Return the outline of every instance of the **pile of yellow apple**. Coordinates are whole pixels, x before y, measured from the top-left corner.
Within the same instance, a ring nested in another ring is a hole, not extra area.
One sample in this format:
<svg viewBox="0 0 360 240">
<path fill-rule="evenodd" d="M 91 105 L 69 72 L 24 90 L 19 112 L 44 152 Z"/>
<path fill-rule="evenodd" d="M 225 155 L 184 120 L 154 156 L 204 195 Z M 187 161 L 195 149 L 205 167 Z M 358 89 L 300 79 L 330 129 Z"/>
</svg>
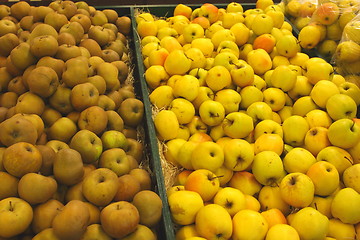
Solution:
<svg viewBox="0 0 360 240">
<path fill-rule="evenodd" d="M 331 1 L 319 2 L 310 19 L 308 16 L 306 19 L 298 17 L 295 25 L 300 30 L 299 39 L 301 47 L 305 49 L 316 49 L 323 57 L 330 61 L 334 54 L 339 43 L 342 39 L 343 33 L 348 31 L 352 32 L 354 31 L 351 26 L 346 26 L 356 15 L 360 9 L 360 1 L 356 0 L 345 0 L 341 1 Z M 358 29 L 354 30 L 358 32 Z"/>
<path fill-rule="evenodd" d="M 65 1 L 53 1 L 47 6 L 35 7 L 24 1 L 17 2 L 9 6 L 0 4 L 0 239 L 68 240 L 103 239 L 156 239 L 156 230 L 162 214 L 162 199 L 152 189 L 150 173 L 142 167 L 144 146 L 138 132 L 141 127 L 144 109 L 143 103 L 136 97 L 130 73 L 128 37 L 131 27 L 129 16 L 121 16 L 113 9 L 98 10 L 83 1 L 75 2 Z"/>
<path fill-rule="evenodd" d="M 167 163 L 178 168 L 180 172 L 167 189 L 169 205 L 173 221 L 177 225 L 176 240 L 225 239 L 264 239 L 268 240 L 297 239 L 359 239 L 360 233 L 360 122 L 356 117 L 360 99 L 360 89 L 356 84 L 345 81 L 344 77 L 335 73 L 331 64 L 318 57 L 310 57 L 300 51 L 301 47 L 289 24 L 284 21 L 284 15 L 277 5 L 256 4 L 257 9 L 244 9 L 240 3 L 232 2 L 221 8 L 207 2 L 194 9 L 182 4 L 176 6 L 172 15 L 166 18 L 158 18 L 149 12 L 139 12 L 136 16 L 137 30 L 141 40 L 143 58 L 146 69 L 144 76 L 150 90 L 149 98 L 154 107 L 153 117 L 158 139 L 163 145 L 163 156 Z"/>
</svg>

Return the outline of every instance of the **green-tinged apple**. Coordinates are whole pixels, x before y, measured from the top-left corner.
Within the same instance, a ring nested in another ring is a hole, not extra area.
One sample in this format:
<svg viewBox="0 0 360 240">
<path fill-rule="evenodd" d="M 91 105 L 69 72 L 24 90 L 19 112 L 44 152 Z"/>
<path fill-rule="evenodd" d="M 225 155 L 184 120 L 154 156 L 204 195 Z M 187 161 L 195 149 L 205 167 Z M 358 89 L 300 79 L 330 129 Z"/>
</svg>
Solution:
<svg viewBox="0 0 360 240">
<path fill-rule="evenodd" d="M 217 143 L 209 141 L 204 142 L 200 143 L 193 149 L 191 156 L 191 163 L 192 167 L 196 170 L 199 169 L 206 169 L 211 171 L 214 172 L 223 165 L 224 161 L 224 152 L 222 148 Z"/>
<path fill-rule="evenodd" d="M 254 155 L 254 150 L 252 146 L 245 140 L 241 139 L 232 139 L 224 145 L 224 164 L 227 168 L 232 170 L 235 171 L 242 171 L 248 169 L 249 166 L 253 163 Z"/>
<path fill-rule="evenodd" d="M 273 87 L 279 88 L 285 92 L 289 91 L 294 87 L 297 80 L 297 76 L 295 72 L 288 66 L 284 65 L 279 65 L 281 66 L 276 67 L 271 75 L 270 80 Z"/>
<path fill-rule="evenodd" d="M 360 207 L 359 209 L 360 201 L 360 194 L 353 189 L 348 187 L 341 189 L 335 194 L 335 195 L 331 204 L 331 213 L 334 218 L 338 218 L 339 219 L 344 223 L 353 224 L 357 224 L 360 220 Z"/>
<path fill-rule="evenodd" d="M 304 148 L 298 147 L 294 147 L 296 148 L 291 149 L 283 158 L 284 169 L 289 173 L 300 172 L 306 174 L 306 173 L 311 166 L 316 162 L 316 158 L 313 156 L 311 152 Z"/>
<path fill-rule="evenodd" d="M 163 153 L 166 160 L 167 161 L 175 165 L 176 166 L 182 165 L 181 163 L 185 163 L 186 161 L 183 159 L 178 157 L 178 153 L 183 147 L 181 146 L 187 142 L 187 141 L 183 139 L 179 138 L 174 138 L 176 139 L 172 139 L 166 142 L 166 147 Z M 179 160 L 181 160 L 181 162 L 180 164 Z"/>
<path fill-rule="evenodd" d="M 337 120 L 330 125 L 328 129 L 328 137 L 331 144 L 338 147 L 346 149 L 355 146 L 358 142 L 360 138 L 360 126 L 353 121 L 354 120 L 349 119 L 345 118 L 347 119 L 341 119 Z"/>
<path fill-rule="evenodd" d="M 356 84 L 349 82 L 344 82 L 339 85 L 340 93 L 350 96 L 355 102 L 358 106 L 360 103 L 360 89 Z"/>
<path fill-rule="evenodd" d="M 305 207 L 294 214 L 292 219 L 289 225 L 296 229 L 301 239 L 324 239 L 327 234 L 329 223 L 329 219 L 325 216 L 315 209 L 310 207 Z M 304 222 L 310 223 L 305 225 Z"/>
<path fill-rule="evenodd" d="M 264 101 L 266 103 L 270 106 L 272 110 L 276 112 L 281 110 L 285 105 L 286 98 L 285 95 L 284 91 L 278 88 L 274 87 L 269 87 L 263 91 Z M 284 77 L 282 80 L 285 81 Z M 272 76 L 274 75 L 273 73 Z"/>
<path fill-rule="evenodd" d="M 264 185 L 269 185 L 271 186 L 279 184 L 282 179 L 286 174 L 284 170 L 283 164 L 278 154 L 272 151 L 263 151 L 255 155 L 252 165 L 252 171 L 257 181 Z"/>
<path fill-rule="evenodd" d="M 304 148 L 311 152 L 315 157 L 322 149 L 323 149 L 331 145 L 331 144 L 328 137 L 328 128 L 322 127 L 314 127 L 309 129 L 309 130 L 306 134 L 304 140 Z"/>
<path fill-rule="evenodd" d="M 104 150 L 104 151 L 101 155 L 99 161 L 99 167 L 103 168 L 107 168 L 113 171 L 117 176 L 121 176 L 130 172 L 130 163 L 128 157 L 126 153 L 123 149 L 119 148 L 112 148 L 110 149 Z"/>
<path fill-rule="evenodd" d="M 341 176 L 345 170 L 353 164 L 353 159 L 349 152 L 339 147 L 333 146 L 329 146 L 324 148 L 316 155 L 317 161 L 325 161 L 330 163 L 335 166 L 340 175 Z"/>
<path fill-rule="evenodd" d="M 306 174 L 298 172 L 290 173 L 285 176 L 281 181 L 279 186 L 281 195 L 283 200 L 290 205 L 294 207 L 301 207 L 303 208 L 309 206 L 313 200 L 314 196 L 314 185 L 310 178 Z"/>
<path fill-rule="evenodd" d="M 338 93 L 333 95 L 329 97 L 326 103 L 326 110 L 330 117 L 335 121 L 340 119 L 345 118 L 351 119 L 355 117 L 357 113 L 357 105 L 353 98 L 345 94 Z"/>
<path fill-rule="evenodd" d="M 252 103 L 257 102 L 262 102 L 264 97 L 263 94 L 262 90 L 255 86 L 249 85 L 251 86 L 246 86 L 242 88 L 241 88 L 240 92 L 241 100 L 240 105 L 240 109 L 247 109 Z"/>
<path fill-rule="evenodd" d="M 222 123 L 225 117 L 225 109 L 221 102 L 220 102 L 213 100 L 206 100 L 200 105 L 199 110 L 199 114 L 203 122 L 209 126 L 214 126 L 218 125 Z"/>
<path fill-rule="evenodd" d="M 360 164 L 358 163 L 347 168 L 343 173 L 342 178 L 343 182 L 346 187 L 350 187 L 357 191 L 359 193 L 360 191 L 360 187 L 357 185 L 359 185 L 356 179 L 358 179 L 360 171 L 359 172 L 360 166 Z"/>
<path fill-rule="evenodd" d="M 283 130 L 281 125 L 275 121 L 271 119 L 266 119 L 261 121 L 257 124 L 256 125 L 254 129 L 254 136 L 255 140 L 261 136 L 263 134 L 278 134 L 282 139 L 283 137 Z"/>
<path fill-rule="evenodd" d="M 297 115 L 293 115 L 288 118 L 284 121 L 282 125 L 284 137 L 284 142 L 294 147 L 298 147 L 303 145 L 306 134 L 307 133 L 309 129 L 309 125 L 304 117 L 299 116 Z M 298 131 L 294 131 L 295 128 Z"/>
<path fill-rule="evenodd" d="M 241 112 L 233 112 L 228 114 L 227 114 L 224 119 L 222 124 L 224 131 L 225 134 L 230 137 L 235 138 L 243 138 L 247 136 L 253 131 L 254 127 L 254 125 L 252 117 L 251 117 L 245 113 Z"/>
<path fill-rule="evenodd" d="M 283 56 L 290 58 L 295 56 L 299 51 L 300 46 L 296 37 L 292 35 L 284 35 L 283 37 L 278 39 L 275 46 L 278 53 Z"/>
<path fill-rule="evenodd" d="M 210 201 L 215 195 L 219 189 L 220 185 L 220 183 L 218 177 L 214 173 L 209 170 L 205 169 L 197 169 L 199 170 L 194 170 L 187 178 L 185 182 L 185 190 L 195 191 L 195 192 L 199 193 L 204 202 Z"/>
</svg>

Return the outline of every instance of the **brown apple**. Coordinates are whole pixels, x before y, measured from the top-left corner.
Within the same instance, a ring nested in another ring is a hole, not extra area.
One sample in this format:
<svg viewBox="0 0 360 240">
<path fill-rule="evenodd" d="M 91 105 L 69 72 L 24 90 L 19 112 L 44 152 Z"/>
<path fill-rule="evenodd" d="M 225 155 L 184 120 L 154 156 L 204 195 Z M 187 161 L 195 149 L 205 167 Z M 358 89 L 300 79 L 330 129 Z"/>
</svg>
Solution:
<svg viewBox="0 0 360 240">
<path fill-rule="evenodd" d="M 15 107 L 11 107 L 11 109 L 10 107 L 6 113 L 6 119 L 8 119 L 12 117 L 12 116 L 16 114 L 15 109 Z"/>
<path fill-rule="evenodd" d="M 50 5 L 48 6 L 53 7 L 54 10 L 62 14 L 64 14 L 69 20 L 76 12 L 77 8 L 74 2 L 69 0 L 65 0 L 63 1 L 59 1 L 59 4 Z"/>
<path fill-rule="evenodd" d="M 29 88 L 29 91 L 38 95 L 44 98 L 47 98 L 54 94 L 58 87 L 60 83 L 59 82 L 58 76 L 56 72 L 52 68 L 45 66 L 39 66 L 32 70 L 29 75 L 27 79 L 27 83 Z"/>
<path fill-rule="evenodd" d="M 104 12 L 100 10 L 95 10 L 94 12 L 90 12 L 90 17 L 92 24 L 93 25 L 97 26 L 101 26 L 108 22 L 108 20 Z"/>
<path fill-rule="evenodd" d="M 128 77 L 129 75 L 129 67 L 125 62 L 120 60 L 121 61 L 116 61 L 112 62 L 117 68 L 119 73 L 118 76 L 119 81 L 123 84 Z"/>
<path fill-rule="evenodd" d="M 100 95 L 98 101 L 97 106 L 98 106 L 102 108 L 106 111 L 111 110 L 115 110 L 115 103 L 111 98 L 106 95 L 102 94 L 104 95 Z"/>
<path fill-rule="evenodd" d="M 128 98 L 123 101 L 122 101 L 118 110 L 118 112 L 124 121 L 125 125 L 132 126 L 130 127 L 135 127 L 139 125 L 143 120 L 144 110 L 144 106 L 143 102 L 136 98 Z"/>
<path fill-rule="evenodd" d="M 82 180 L 84 174 L 83 163 L 81 156 L 79 152 L 73 149 L 62 149 L 56 153 L 53 165 L 53 171 L 55 179 L 61 184 L 67 185 L 69 186 L 78 183 Z"/>
<path fill-rule="evenodd" d="M 72 200 L 79 200 L 84 202 L 88 202 L 87 201 L 82 192 L 82 181 L 80 181 L 80 182 L 74 185 L 70 186 L 69 187 L 66 192 L 65 197 L 65 201 L 68 202 Z"/>
<path fill-rule="evenodd" d="M 76 43 L 75 37 L 72 34 L 65 32 L 59 34 L 57 39 L 58 41 L 59 46 L 62 45 L 75 45 Z"/>
<path fill-rule="evenodd" d="M 33 240 L 62 240 L 57 236 L 55 234 L 53 228 L 49 227 L 51 228 L 47 228 L 36 234 L 32 239 Z"/>
<path fill-rule="evenodd" d="M 0 70 L 0 91 L 3 92 L 7 91 L 7 87 L 10 81 L 13 77 L 9 72 L 8 72 L 6 67 L 1 67 Z"/>
<path fill-rule="evenodd" d="M 67 114 L 73 111 L 74 109 L 71 103 L 70 97 L 71 93 L 71 88 L 64 86 L 59 86 L 55 92 L 49 99 L 50 106 L 62 114 Z"/>
<path fill-rule="evenodd" d="M 46 176 L 36 173 L 28 173 L 21 177 L 18 186 L 18 193 L 20 197 L 32 205 L 43 203 L 51 199 L 57 189 L 57 183 L 55 179 L 51 177 Z"/>
<path fill-rule="evenodd" d="M 10 8 L 11 16 L 15 17 L 16 19 L 20 21 L 22 18 L 28 15 L 29 15 L 30 11 L 30 5 L 29 3 L 24 1 L 19 1 L 21 2 L 17 2 L 12 5 L 11 6 Z"/>
<path fill-rule="evenodd" d="M 0 37 L 0 46 L 2 46 L 0 49 L 0 55 L 6 57 L 7 57 L 14 48 L 19 45 L 20 41 L 19 42 L 19 38 L 16 34 L 12 33 L 8 33 Z"/>
<path fill-rule="evenodd" d="M 107 23 L 101 26 L 103 26 L 103 27 L 112 31 L 114 33 L 109 33 L 113 36 L 111 36 L 112 41 L 116 40 L 116 36 L 118 32 L 118 30 L 117 26 L 113 23 Z"/>
<path fill-rule="evenodd" d="M 132 176 L 135 177 L 140 184 L 140 189 L 143 190 L 151 190 L 151 178 L 149 172 L 144 169 L 140 168 L 136 168 L 138 169 L 133 169 L 128 173 Z"/>
<path fill-rule="evenodd" d="M 57 31 L 59 31 L 62 26 L 68 23 L 68 20 L 66 16 L 65 15 L 55 11 L 47 14 L 44 19 L 44 23 L 50 25 Z"/>
<path fill-rule="evenodd" d="M 21 77 L 22 77 L 23 84 L 28 91 L 28 86 L 29 88 L 27 81 L 28 76 L 29 76 L 33 69 L 34 70 L 36 67 L 36 65 L 30 65 L 30 66 L 26 68 Z"/>
<path fill-rule="evenodd" d="M 35 114 L 27 114 L 21 113 L 17 113 L 15 114 L 14 114 L 13 118 L 17 117 L 22 118 L 24 118 L 30 121 L 35 127 L 37 131 L 38 138 L 43 134 L 44 130 L 44 123 L 40 116 Z"/>
<path fill-rule="evenodd" d="M 17 76 L 10 80 L 10 81 L 7 87 L 7 90 L 13 92 L 14 92 L 19 95 L 23 94 L 23 93 L 27 92 L 27 88 L 24 84 L 23 77 L 21 76 Z"/>
<path fill-rule="evenodd" d="M 57 120 L 49 127 L 47 131 L 49 141 L 53 139 L 62 141 L 66 143 L 68 143 L 75 134 L 78 131 L 77 126 L 70 118 L 66 117 L 62 117 Z"/>
<path fill-rule="evenodd" d="M 66 61 L 65 64 L 65 69 L 62 75 L 62 80 L 65 84 L 67 86 L 71 88 L 72 88 L 79 84 L 85 83 L 87 82 L 88 74 L 89 63 L 87 58 L 82 56 L 77 56 Z"/>
<path fill-rule="evenodd" d="M 144 225 L 140 224 L 139 223 L 135 231 L 132 233 L 123 238 L 123 240 L 136 240 L 140 239 L 155 240 L 157 239 L 156 233 L 150 228 Z"/>
<path fill-rule="evenodd" d="M 56 154 L 54 150 L 50 147 L 45 145 L 36 145 L 36 147 L 40 152 L 42 156 L 42 163 L 39 173 L 45 176 L 48 176 L 53 175 L 53 165 Z"/>
<path fill-rule="evenodd" d="M 60 213 L 55 216 L 52 222 L 52 226 L 55 234 L 61 239 L 76 240 L 80 239 L 86 230 L 90 217 L 89 209 L 82 201 L 76 200 L 72 200 L 65 205 Z"/>
<path fill-rule="evenodd" d="M 54 57 L 49 56 L 45 56 L 41 58 L 37 61 L 36 67 L 43 66 L 49 67 L 53 69 L 57 74 L 58 78 L 61 79 L 63 71 L 64 71 L 65 67 L 65 63 L 63 60 L 54 58 Z"/>
<path fill-rule="evenodd" d="M 1 99 L 0 97 L 0 106 L 7 108 L 10 108 L 15 106 L 17 101 L 18 95 L 17 93 L 13 92 L 5 92 L 2 95 Z"/>
<path fill-rule="evenodd" d="M 88 201 L 98 206 L 105 206 L 109 204 L 113 199 L 117 191 L 118 187 L 118 178 L 116 174 L 112 170 L 105 168 L 97 168 L 96 170 L 92 171 L 84 178 L 82 186 L 82 190 L 85 197 Z"/>
<path fill-rule="evenodd" d="M 40 58 L 44 57 L 45 56 L 53 56 L 57 53 L 58 47 L 58 42 L 56 38 L 51 35 L 44 35 L 42 36 L 38 36 L 31 40 L 30 45 L 30 51 L 35 57 Z"/>
<path fill-rule="evenodd" d="M 1 56 L 0 57 L 0 69 L 2 67 L 6 67 L 6 63 L 7 57 Z"/>
<path fill-rule="evenodd" d="M 27 142 L 33 144 L 35 144 L 38 137 L 36 128 L 32 123 L 32 122 L 27 119 L 23 118 L 12 117 L 0 123 L 0 142 L 6 146 L 10 146 L 16 143 L 23 142 Z"/>
<path fill-rule="evenodd" d="M 10 15 L 10 7 L 6 5 L 2 4 L 1 6 L 0 4 L 0 19 L 2 19 L 2 18 Z"/>
<path fill-rule="evenodd" d="M 117 25 L 119 32 L 125 35 L 129 35 L 130 34 L 131 26 L 131 19 L 129 17 L 125 16 L 122 16 L 118 18 L 115 23 Z"/>
<path fill-rule="evenodd" d="M 108 117 L 108 122 L 106 128 L 106 130 L 110 130 L 123 131 L 124 127 L 124 123 L 122 119 L 118 113 L 112 110 L 107 110 L 106 113 Z"/>
<path fill-rule="evenodd" d="M 7 33 L 11 33 L 16 34 L 18 29 L 15 23 L 12 21 L 8 19 L 4 19 L 4 18 L 0 20 L 0 37 L 6 35 Z"/>
<path fill-rule="evenodd" d="M 106 16 L 108 20 L 109 23 L 115 23 L 118 18 L 118 14 L 115 10 L 111 9 L 106 9 L 102 10 L 102 11 Z"/>
<path fill-rule="evenodd" d="M 93 39 L 89 38 L 83 38 L 79 44 L 79 46 L 84 47 L 88 50 L 91 56 L 102 56 L 102 50 L 98 42 Z"/>
<path fill-rule="evenodd" d="M 87 16 L 90 17 L 90 15 L 89 11 L 88 11 L 84 9 L 78 8 L 76 12 L 76 14 L 82 14 Z"/>
<path fill-rule="evenodd" d="M 157 225 L 161 219 L 162 214 L 162 210 L 163 204 L 161 199 L 158 194 L 152 191 L 148 190 L 142 190 L 135 195 L 132 201 L 132 204 L 138 209 L 140 217 L 140 224 L 142 224 L 148 227 L 153 227 Z"/>
<path fill-rule="evenodd" d="M 124 127 L 123 131 L 122 131 L 127 138 L 137 140 L 138 136 L 138 133 L 136 128 L 130 127 L 128 126 L 124 126 Z M 134 146 L 136 144 L 135 142 Z"/>
<path fill-rule="evenodd" d="M 8 108 L 4 107 L 1 107 L 0 105 L 0 123 L 6 119 L 6 115 L 7 115 Z"/>
<path fill-rule="evenodd" d="M 77 1 L 78 2 L 75 2 L 76 7 L 77 5 L 77 9 L 82 9 L 88 12 L 89 12 L 89 6 L 87 2 L 85 1 Z"/>
<path fill-rule="evenodd" d="M 102 76 L 98 75 L 94 75 L 89 77 L 88 77 L 87 81 L 90 83 L 92 83 L 97 89 L 100 95 L 105 94 L 106 90 L 106 82 L 104 78 Z M 116 104 L 115 107 L 116 109 Z M 115 102 L 114 103 L 115 105 Z"/>
<path fill-rule="evenodd" d="M 75 110 L 80 111 L 82 111 L 89 107 L 97 105 L 99 97 L 99 93 L 96 87 L 91 83 L 87 82 L 88 83 L 84 83 L 78 84 L 72 88 L 70 97 L 71 103 Z"/>
<path fill-rule="evenodd" d="M 53 220 L 56 215 L 59 214 L 64 206 L 60 201 L 53 199 L 51 199 L 46 202 L 38 205 L 33 208 L 33 220 L 31 224 L 31 228 L 34 233 L 36 234 L 46 229 L 51 227 L 52 223 Z"/>
<path fill-rule="evenodd" d="M 64 149 L 68 149 L 70 148 L 68 144 L 58 140 L 49 140 L 45 145 L 51 148 L 55 151 L 55 153 L 59 152 L 59 151 Z"/>
<path fill-rule="evenodd" d="M 92 224 L 96 224 L 100 223 L 100 212 L 101 212 L 99 207 L 91 203 L 86 201 L 87 202 L 83 202 L 86 204 L 89 209 L 90 215 L 90 219 L 88 224 L 90 225 Z"/>
<path fill-rule="evenodd" d="M 20 69 L 15 66 L 12 61 L 10 55 L 6 58 L 6 60 L 5 64 L 6 70 L 12 77 L 19 76 L 23 74 L 23 70 Z"/>
<path fill-rule="evenodd" d="M 76 44 L 80 44 L 79 43 L 83 37 L 84 33 L 84 29 L 80 22 L 74 21 L 70 21 L 70 22 L 64 25 L 60 28 L 59 33 L 61 33 L 66 32 L 71 34 L 74 36 Z"/>
<path fill-rule="evenodd" d="M 35 7 L 31 12 L 32 12 L 33 19 L 34 17 L 34 22 L 44 22 L 46 15 L 52 12 L 54 12 L 54 10 L 47 6 L 37 6 L 39 7 Z"/>
<path fill-rule="evenodd" d="M 55 56 L 55 57 L 64 61 L 65 62 L 70 59 L 73 58 L 80 56 L 81 56 L 81 51 L 79 47 L 75 45 L 61 44 L 60 46 L 59 44 L 58 50 Z"/>
<path fill-rule="evenodd" d="M 80 116 L 80 112 L 74 111 L 73 111 L 69 113 L 65 116 L 74 122 L 76 125 Z"/>
<path fill-rule="evenodd" d="M 119 185 L 118 190 L 114 198 L 114 201 L 127 201 L 131 202 L 133 198 L 140 190 L 140 184 L 137 179 L 133 176 L 129 174 L 127 174 L 120 176 L 118 179 Z"/>
<path fill-rule="evenodd" d="M 102 51 L 102 55 L 101 55 L 102 57 L 105 61 L 110 63 L 116 61 L 120 61 L 121 58 L 120 57 L 118 53 L 112 49 L 105 49 L 103 50 Z"/>
<path fill-rule="evenodd" d="M 28 173 L 34 172 L 38 172 L 40 170 L 42 162 L 42 156 L 38 149 L 32 144 L 24 142 L 19 142 L 10 146 L 4 151 L 3 156 L 3 165 L 7 172 L 14 176 L 18 177 L 22 177 L 24 175 Z"/>
<path fill-rule="evenodd" d="M 18 33 L 19 43 L 24 42 L 28 42 L 29 40 L 30 35 L 30 31 L 26 30 L 24 31 L 20 31 L 22 32 Z"/>
<path fill-rule="evenodd" d="M 91 26 L 91 22 L 90 17 L 84 14 L 75 14 L 70 20 L 70 22 L 76 22 L 80 23 L 83 28 L 84 33 L 87 33 L 89 29 Z"/>
<path fill-rule="evenodd" d="M 58 119 L 62 117 L 61 113 L 58 111 L 54 109 L 49 107 L 45 107 L 45 108 L 41 116 L 41 117 L 43 120 L 45 127 L 49 127 Z"/>
<path fill-rule="evenodd" d="M 122 99 L 120 94 L 117 90 L 113 90 L 109 92 L 108 91 L 107 96 L 109 96 L 115 103 L 116 108 L 115 106 L 116 110 L 117 109 L 119 108 L 122 101 Z"/>
<path fill-rule="evenodd" d="M 82 111 L 79 118 L 78 123 L 78 127 L 83 130 L 85 129 L 93 132 L 97 135 L 98 135 L 102 134 L 105 130 L 107 125 L 108 119 L 107 115 L 105 111 L 105 110 L 98 106 L 91 106 Z"/>
<path fill-rule="evenodd" d="M 139 168 L 139 164 L 136 159 L 132 156 L 131 155 L 127 155 L 128 157 L 129 162 L 130 166 L 130 172 L 132 169 Z"/>
<path fill-rule="evenodd" d="M 93 163 L 97 161 L 100 157 L 101 154 L 103 150 L 101 139 L 94 133 L 88 130 L 84 129 L 77 132 L 73 137 L 70 142 L 69 146 L 77 151 L 81 154 L 82 159 L 84 163 Z"/>
<path fill-rule="evenodd" d="M 0 171 L 0 200 L 10 197 L 17 197 L 18 195 L 18 186 L 19 180 L 18 178 L 13 176 L 6 172 Z"/>
<path fill-rule="evenodd" d="M 10 52 L 10 55 L 11 61 L 17 69 L 24 70 L 29 66 L 35 64 L 37 60 L 35 56 L 31 53 L 30 48 L 30 44 L 25 42 L 22 42 Z"/>
<path fill-rule="evenodd" d="M 104 151 L 101 155 L 99 162 L 99 167 L 106 168 L 107 168 L 113 171 L 117 176 L 121 176 L 130 172 L 130 165 L 126 154 L 124 150 L 120 148 L 112 148 Z"/>
<path fill-rule="evenodd" d="M 110 204 L 102 209 L 100 216 L 101 224 L 105 232 L 109 235 L 114 238 L 122 238 L 131 233 L 135 231 L 139 223 L 140 218 L 139 213 L 136 207 L 132 204 L 126 201 L 119 201 Z"/>
<path fill-rule="evenodd" d="M 85 232 L 80 240 L 85 240 L 94 238 L 96 239 L 106 240 L 110 240 L 114 239 L 112 238 L 106 233 L 105 232 L 100 224 L 94 223 L 96 224 L 89 224 Z"/>
<path fill-rule="evenodd" d="M 29 92 L 25 92 L 25 93 L 20 95 L 18 98 L 15 108 L 16 113 L 24 113 L 41 115 L 43 112 L 45 107 L 45 103 L 43 99 L 37 95 L 33 93 Z"/>
<path fill-rule="evenodd" d="M 106 29 L 101 26 L 92 26 L 88 31 L 88 36 L 89 38 L 94 40 L 102 47 L 109 43 L 110 39 L 109 33 Z"/>
</svg>

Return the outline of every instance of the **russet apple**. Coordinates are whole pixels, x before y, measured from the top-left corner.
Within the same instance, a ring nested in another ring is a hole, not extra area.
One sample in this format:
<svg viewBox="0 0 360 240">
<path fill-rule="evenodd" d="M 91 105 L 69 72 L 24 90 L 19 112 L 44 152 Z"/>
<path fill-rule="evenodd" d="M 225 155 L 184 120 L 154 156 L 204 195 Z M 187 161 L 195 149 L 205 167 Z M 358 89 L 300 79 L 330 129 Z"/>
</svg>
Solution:
<svg viewBox="0 0 360 240">
<path fill-rule="evenodd" d="M 62 184 L 68 185 L 72 185 L 77 183 L 81 181 L 83 177 L 84 173 L 83 164 L 82 159 L 80 153 L 73 149 L 62 149 L 57 152 L 54 160 L 53 167 L 54 176 L 57 181 Z"/>
</svg>

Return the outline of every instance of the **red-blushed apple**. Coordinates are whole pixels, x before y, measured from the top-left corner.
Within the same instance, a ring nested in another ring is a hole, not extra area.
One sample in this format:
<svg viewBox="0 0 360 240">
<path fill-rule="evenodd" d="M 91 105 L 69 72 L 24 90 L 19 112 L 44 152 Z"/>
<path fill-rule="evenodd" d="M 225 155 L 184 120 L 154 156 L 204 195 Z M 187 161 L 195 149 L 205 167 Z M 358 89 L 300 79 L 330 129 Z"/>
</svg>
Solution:
<svg viewBox="0 0 360 240">
<path fill-rule="evenodd" d="M 213 198 L 219 189 L 220 185 L 218 177 L 214 173 L 209 170 L 205 169 L 197 169 L 199 170 L 194 170 L 187 178 L 185 184 L 185 189 L 187 190 L 194 191 L 200 194 L 204 202 L 209 201 Z"/>
<path fill-rule="evenodd" d="M 119 202 L 114 202 L 110 204 L 103 208 L 100 214 L 101 225 L 104 231 L 110 236 L 114 238 L 122 238 L 131 233 L 135 231 L 138 225 L 140 220 L 140 216 L 138 211 L 136 207 L 132 204 L 128 202 L 124 201 L 117 201 Z"/>
</svg>

